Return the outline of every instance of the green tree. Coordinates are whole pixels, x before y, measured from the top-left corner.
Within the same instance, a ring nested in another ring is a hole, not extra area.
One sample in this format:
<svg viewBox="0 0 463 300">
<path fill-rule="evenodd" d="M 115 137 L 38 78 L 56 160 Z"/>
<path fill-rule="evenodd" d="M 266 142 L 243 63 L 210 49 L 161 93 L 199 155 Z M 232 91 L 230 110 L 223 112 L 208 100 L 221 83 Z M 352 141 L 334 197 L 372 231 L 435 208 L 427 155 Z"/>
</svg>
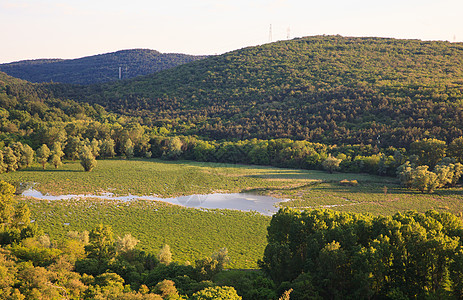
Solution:
<svg viewBox="0 0 463 300">
<path fill-rule="evenodd" d="M 51 158 L 50 160 L 56 169 L 57 168 L 62 165 L 62 161 L 61 160 L 64 155 L 64 152 L 62 151 L 62 147 L 60 142 L 54 142 L 51 151 Z"/>
<path fill-rule="evenodd" d="M 17 165 L 17 169 L 21 169 L 25 167 L 27 167 L 26 166 L 22 164 L 22 158 L 24 151 L 24 145 L 20 142 L 15 142 L 10 145 L 10 147 L 13 151 L 13 152 L 17 159 L 16 163 Z"/>
<path fill-rule="evenodd" d="M 110 158 L 115 156 L 116 155 L 115 150 L 115 145 L 114 140 L 113 140 L 109 138 L 104 140 L 103 140 L 100 147 L 100 155 L 105 158 Z"/>
<path fill-rule="evenodd" d="M 448 156 L 449 156 L 456 159 L 458 162 L 463 163 L 463 137 L 458 137 L 451 142 L 448 147 Z"/>
<path fill-rule="evenodd" d="M 112 228 L 109 226 L 100 224 L 95 228 L 90 231 L 89 236 L 89 243 L 85 246 L 85 250 L 89 258 L 94 258 L 101 261 L 108 261 L 116 255 L 116 250 L 114 238 Z"/>
<path fill-rule="evenodd" d="M 28 145 L 26 143 L 23 148 L 22 157 L 21 155 L 20 162 L 21 166 L 26 167 L 28 167 L 32 165 L 34 158 L 35 151 Z"/>
<path fill-rule="evenodd" d="M 38 148 L 36 153 L 38 161 L 42 164 L 43 169 L 45 169 L 45 166 L 50 156 L 51 152 L 47 145 L 46 144 L 42 144 L 42 146 Z"/>
<path fill-rule="evenodd" d="M 79 137 L 80 136 L 69 136 L 66 144 L 64 150 L 65 154 L 67 158 L 73 160 L 73 161 L 79 158 L 80 149 L 83 145 L 83 143 Z"/>
<path fill-rule="evenodd" d="M 164 152 L 162 157 L 173 160 L 177 159 L 181 156 L 182 152 L 182 148 L 183 144 L 179 137 L 174 137 L 170 139 L 169 139 L 167 143 L 167 148 Z"/>
<path fill-rule="evenodd" d="M 0 151 L 0 174 L 6 172 L 7 168 L 7 166 L 4 162 L 3 153 L 4 152 Z"/>
<path fill-rule="evenodd" d="M 190 299 L 195 300 L 238 300 L 242 299 L 242 297 L 238 295 L 236 291 L 233 287 L 224 286 L 220 287 L 219 286 L 215 287 L 209 287 L 198 292 L 194 293 Z"/>
<path fill-rule="evenodd" d="M 94 138 L 89 144 L 88 146 L 89 146 L 91 150 L 93 155 L 95 158 L 99 156 L 100 154 L 100 146 L 101 142 Z"/>
<path fill-rule="evenodd" d="M 178 292 L 175 286 L 175 282 L 171 280 L 166 280 L 166 279 L 156 284 L 154 288 L 153 287 L 153 292 L 160 295 L 164 299 L 172 299 L 172 300 L 176 299 L 180 299 Z"/>
<path fill-rule="evenodd" d="M 122 154 L 128 159 L 132 158 L 134 154 L 134 145 L 131 139 L 129 138 L 127 139 L 126 139 L 121 148 Z"/>
<path fill-rule="evenodd" d="M 447 147 L 446 142 L 437 139 L 433 139 L 429 138 L 430 139 L 426 139 L 415 141 L 410 145 L 410 153 L 418 156 L 418 165 L 426 165 L 432 169 L 441 159 L 445 157 Z"/>
<path fill-rule="evenodd" d="M 330 155 L 323 161 L 322 166 L 322 167 L 330 173 L 332 173 L 337 170 L 339 169 L 340 164 L 342 160 L 337 158 Z"/>
<path fill-rule="evenodd" d="M 9 224 L 11 221 L 14 212 L 13 203 L 13 197 L 15 190 L 14 186 L 11 185 L 3 181 L 0 181 L 0 225 Z"/>
<path fill-rule="evenodd" d="M 81 149 L 80 156 L 80 162 L 86 172 L 92 171 L 95 167 L 97 163 L 97 162 L 91 151 L 87 146 L 83 146 Z"/>
<path fill-rule="evenodd" d="M 412 174 L 412 180 L 411 187 L 419 190 L 422 192 L 427 192 L 431 193 L 440 186 L 440 182 L 438 180 L 438 176 L 434 172 L 428 171 L 429 166 L 425 165 L 423 166 L 419 166 L 415 168 Z"/>
<path fill-rule="evenodd" d="M 6 172 L 10 172 L 14 171 L 18 169 L 18 160 L 19 160 L 17 156 L 15 156 L 13 150 L 9 147 L 5 147 L 2 152 L 3 152 L 3 161 L 6 167 Z"/>
</svg>

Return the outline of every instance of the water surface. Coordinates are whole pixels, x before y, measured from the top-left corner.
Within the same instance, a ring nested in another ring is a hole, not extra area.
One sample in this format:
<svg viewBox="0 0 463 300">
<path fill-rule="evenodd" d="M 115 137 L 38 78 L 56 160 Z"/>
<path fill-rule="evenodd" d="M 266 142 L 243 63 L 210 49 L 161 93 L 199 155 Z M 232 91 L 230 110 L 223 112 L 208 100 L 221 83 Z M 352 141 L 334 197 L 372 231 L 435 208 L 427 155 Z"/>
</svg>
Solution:
<svg viewBox="0 0 463 300">
<path fill-rule="evenodd" d="M 105 193 L 101 195 L 83 194 L 71 194 L 54 196 L 46 194 L 44 195 L 39 191 L 32 188 L 28 188 L 20 194 L 23 196 L 46 200 L 60 200 L 84 198 L 93 198 L 109 200 L 129 201 L 136 200 L 146 200 L 161 201 L 182 206 L 209 209 L 231 209 L 245 211 L 255 211 L 265 215 L 272 215 L 278 211 L 278 203 L 286 200 L 269 196 L 265 196 L 248 193 L 217 193 L 201 195 L 195 194 L 196 195 L 174 197 L 170 198 L 163 198 L 152 196 L 139 196 L 135 195 L 121 196 L 117 196 L 111 193 Z"/>
</svg>

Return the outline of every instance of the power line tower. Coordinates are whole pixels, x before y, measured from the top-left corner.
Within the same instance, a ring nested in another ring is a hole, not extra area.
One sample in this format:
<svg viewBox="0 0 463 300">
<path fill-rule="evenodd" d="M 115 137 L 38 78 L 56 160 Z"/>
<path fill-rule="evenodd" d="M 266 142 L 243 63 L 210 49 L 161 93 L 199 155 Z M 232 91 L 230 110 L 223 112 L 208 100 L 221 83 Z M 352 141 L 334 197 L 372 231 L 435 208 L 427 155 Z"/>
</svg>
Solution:
<svg viewBox="0 0 463 300">
<path fill-rule="evenodd" d="M 270 24 L 269 33 L 269 42 L 272 42 L 272 24 Z"/>
<path fill-rule="evenodd" d="M 287 32 L 287 39 L 290 39 L 290 28 L 288 25 Z"/>
<path fill-rule="evenodd" d="M 119 67 L 119 81 L 122 77 L 122 67 Z"/>
</svg>

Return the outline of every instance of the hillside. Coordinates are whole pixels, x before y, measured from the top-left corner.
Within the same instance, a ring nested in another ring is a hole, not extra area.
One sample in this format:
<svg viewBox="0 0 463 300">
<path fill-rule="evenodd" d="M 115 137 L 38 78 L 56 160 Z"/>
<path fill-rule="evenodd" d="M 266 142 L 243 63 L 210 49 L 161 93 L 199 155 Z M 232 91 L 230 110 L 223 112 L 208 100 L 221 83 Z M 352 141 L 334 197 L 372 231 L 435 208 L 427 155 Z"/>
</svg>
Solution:
<svg viewBox="0 0 463 300">
<path fill-rule="evenodd" d="M 401 146 L 408 146 L 411 141 L 426 137 L 436 137 L 448 141 L 463 134 L 462 90 L 463 86 L 463 45 L 459 43 L 437 42 L 375 38 L 355 38 L 336 36 L 314 36 L 247 48 L 208 58 L 151 75 L 132 80 L 74 89 L 51 86 L 58 95 L 99 103 L 109 110 L 135 115 L 145 116 L 147 124 L 170 124 L 185 134 L 197 134 L 215 139 L 230 138 L 294 138 L 326 143 L 373 144 Z"/>
<path fill-rule="evenodd" d="M 174 67 L 181 64 L 204 58 L 204 56 L 195 56 L 183 54 L 163 54 L 155 50 L 143 49 L 135 49 L 131 50 L 126 50 L 75 59 L 50 59 L 28 60 L 4 64 L 0 64 L 0 71 L 4 72 L 12 76 L 33 82 L 55 82 L 79 84 L 87 84 L 113 81 L 119 79 L 119 67 L 122 67 L 122 78 L 126 79 L 149 74 Z"/>
</svg>

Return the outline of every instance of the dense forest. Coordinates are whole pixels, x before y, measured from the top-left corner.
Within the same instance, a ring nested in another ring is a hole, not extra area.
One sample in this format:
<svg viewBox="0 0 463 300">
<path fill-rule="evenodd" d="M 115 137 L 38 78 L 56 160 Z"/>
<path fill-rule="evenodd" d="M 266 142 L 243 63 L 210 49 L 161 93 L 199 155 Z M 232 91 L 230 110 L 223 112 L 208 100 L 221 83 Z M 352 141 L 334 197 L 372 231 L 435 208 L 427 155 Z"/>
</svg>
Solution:
<svg viewBox="0 0 463 300">
<path fill-rule="evenodd" d="M 263 269 L 276 283 L 285 288 L 293 288 L 292 299 L 461 299 L 463 291 L 462 246 L 463 223 L 459 217 L 450 214 L 429 211 L 424 214 L 412 212 L 390 216 L 373 217 L 366 215 L 315 210 L 302 212 L 285 209 L 274 215 L 268 230 L 268 243 L 261 265 Z"/>
<path fill-rule="evenodd" d="M 337 36 L 314 36 L 247 48 L 197 61 L 151 75 L 131 80 L 95 86 L 77 87 L 54 85 L 48 87 L 56 96 L 100 104 L 108 110 L 130 115 L 142 116 L 145 125 L 170 124 L 185 134 L 196 134 L 214 139 L 287 138 L 332 144 L 378 144 L 382 146 L 406 147 L 416 139 L 437 138 L 448 142 L 461 135 L 463 113 L 461 108 L 463 75 L 463 44 L 446 42 L 373 38 L 353 38 Z"/>
<path fill-rule="evenodd" d="M 28 60 L 4 64 L 0 64 L 0 71 L 7 73 L 11 76 L 23 79 L 32 82 L 55 82 L 79 84 L 90 84 L 104 82 L 119 80 L 119 67 L 121 67 L 121 78 L 124 79 L 132 78 L 137 76 L 150 74 L 206 57 L 174 53 L 164 54 L 154 50 L 144 49 L 132 49 L 74 59 L 50 59 Z"/>
</svg>

